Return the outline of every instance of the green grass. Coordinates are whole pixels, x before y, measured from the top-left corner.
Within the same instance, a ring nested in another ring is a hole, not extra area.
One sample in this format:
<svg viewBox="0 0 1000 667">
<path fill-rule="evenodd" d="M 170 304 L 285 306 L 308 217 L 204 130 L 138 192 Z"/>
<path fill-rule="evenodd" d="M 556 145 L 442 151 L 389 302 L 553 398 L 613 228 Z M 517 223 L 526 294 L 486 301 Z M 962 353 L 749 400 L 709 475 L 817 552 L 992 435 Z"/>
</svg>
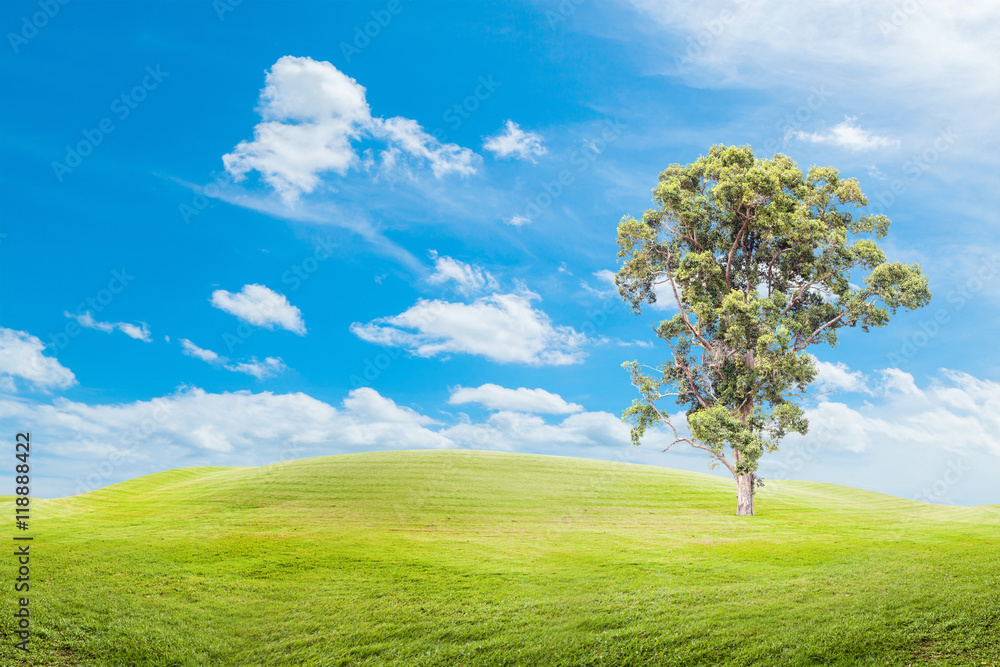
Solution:
<svg viewBox="0 0 1000 667">
<path fill-rule="evenodd" d="M 712 476 L 647 466 L 532 455 L 461 451 L 400 451 L 319 457 L 258 468 L 190 468 L 146 476 L 88 494 L 32 503 L 32 654 L 13 649 L 14 556 L 0 558 L 0 665 L 39 665 L 1000 665 L 1000 507 L 940 507 L 834 485 L 771 481 L 757 494 L 757 517 L 736 517 L 732 482 Z M 0 498 L 13 517 L 13 498 Z"/>
</svg>

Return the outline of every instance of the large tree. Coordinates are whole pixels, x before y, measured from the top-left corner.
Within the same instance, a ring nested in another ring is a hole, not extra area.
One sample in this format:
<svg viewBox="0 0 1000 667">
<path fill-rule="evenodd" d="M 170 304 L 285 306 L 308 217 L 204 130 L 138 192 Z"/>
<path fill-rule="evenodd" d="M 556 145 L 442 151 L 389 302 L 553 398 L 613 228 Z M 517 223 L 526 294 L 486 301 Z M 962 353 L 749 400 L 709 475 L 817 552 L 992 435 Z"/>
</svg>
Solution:
<svg viewBox="0 0 1000 667">
<path fill-rule="evenodd" d="M 674 440 L 705 450 L 732 473 L 737 484 L 737 515 L 754 514 L 755 475 L 762 453 L 776 450 L 785 433 L 806 433 L 808 424 L 800 403 L 818 371 L 806 347 L 823 342 L 835 347 L 841 327 L 881 328 L 900 307 L 910 310 L 926 305 L 932 296 L 918 264 L 889 263 L 874 239 L 886 236 L 890 222 L 886 215 L 854 215 L 844 209 L 868 204 L 855 178 L 841 178 L 836 169 L 813 167 L 804 175 L 789 157 L 779 154 L 768 160 L 755 158 L 750 147 L 717 146 L 689 166 L 672 165 L 663 172 L 654 191 L 657 207 L 647 211 L 640 222 L 626 215 L 617 228 L 620 266 L 615 278 L 620 293 L 636 314 L 659 298 L 667 297 L 678 312 L 653 328 L 672 356 L 658 368 L 628 361 L 624 364 L 641 396 L 623 413 L 636 446 L 648 428 L 664 423 L 673 433 Z M 685 405 L 690 437 L 680 435 L 670 416 L 671 403 Z"/>
</svg>

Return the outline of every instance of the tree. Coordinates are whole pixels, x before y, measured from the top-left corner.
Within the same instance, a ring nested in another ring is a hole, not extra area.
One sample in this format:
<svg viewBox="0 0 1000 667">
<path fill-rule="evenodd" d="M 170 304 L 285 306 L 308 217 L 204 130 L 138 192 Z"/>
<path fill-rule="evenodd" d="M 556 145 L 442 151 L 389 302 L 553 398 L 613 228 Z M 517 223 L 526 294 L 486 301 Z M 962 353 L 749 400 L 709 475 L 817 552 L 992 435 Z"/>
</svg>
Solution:
<svg viewBox="0 0 1000 667">
<path fill-rule="evenodd" d="M 620 263 L 615 284 L 636 315 L 644 304 L 656 303 L 658 288 L 676 305 L 677 313 L 653 328 L 673 356 L 657 368 L 633 362 L 623 363 L 641 396 L 621 416 L 630 425 L 634 446 L 651 427 L 664 423 L 673 433 L 674 443 L 685 442 L 710 454 L 733 474 L 737 488 L 737 515 L 754 515 L 755 474 L 762 454 L 776 450 L 786 433 L 807 433 L 808 423 L 800 403 L 818 370 L 806 347 L 823 342 L 835 347 L 839 328 L 860 326 L 865 332 L 885 325 L 900 306 L 910 310 L 926 305 L 932 296 L 918 264 L 889 263 L 873 238 L 885 237 L 891 221 L 884 215 L 853 215 L 844 208 L 867 206 L 856 178 L 841 178 L 836 169 L 811 167 L 805 177 L 790 157 L 779 154 L 768 160 L 756 159 L 750 147 L 716 146 L 689 166 L 672 165 L 661 174 L 653 198 L 659 207 L 646 211 L 641 222 L 626 216 L 617 227 Z M 691 437 L 680 436 L 661 400 L 669 398 L 684 406 Z"/>
</svg>

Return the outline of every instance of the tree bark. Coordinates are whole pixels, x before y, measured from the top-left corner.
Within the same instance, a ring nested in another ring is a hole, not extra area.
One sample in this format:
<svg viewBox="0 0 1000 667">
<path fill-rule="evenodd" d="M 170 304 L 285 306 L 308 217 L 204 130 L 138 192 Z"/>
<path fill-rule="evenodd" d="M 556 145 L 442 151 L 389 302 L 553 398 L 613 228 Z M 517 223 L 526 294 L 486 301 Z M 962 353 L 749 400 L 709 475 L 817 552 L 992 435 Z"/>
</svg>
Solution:
<svg viewBox="0 0 1000 667">
<path fill-rule="evenodd" d="M 742 474 L 735 476 L 737 492 L 737 516 L 750 516 L 754 515 L 754 477 L 753 473 Z"/>
</svg>

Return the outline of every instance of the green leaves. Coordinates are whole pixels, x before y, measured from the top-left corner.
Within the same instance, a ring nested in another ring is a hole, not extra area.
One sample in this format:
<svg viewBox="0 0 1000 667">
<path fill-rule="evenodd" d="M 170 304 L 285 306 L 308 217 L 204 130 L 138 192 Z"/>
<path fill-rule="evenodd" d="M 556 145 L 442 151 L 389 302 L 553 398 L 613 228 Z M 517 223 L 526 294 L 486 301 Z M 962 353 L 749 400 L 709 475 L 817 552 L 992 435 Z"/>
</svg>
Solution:
<svg viewBox="0 0 1000 667">
<path fill-rule="evenodd" d="M 656 285 L 674 301 L 679 313 L 659 324 L 656 333 L 673 351 L 673 358 L 657 370 L 659 377 L 647 376 L 635 361 L 627 365 L 641 396 L 622 416 L 633 423 L 632 438 L 636 445 L 647 428 L 666 420 L 656 403 L 669 397 L 688 407 L 687 417 L 692 433 L 691 444 L 710 451 L 733 472 L 753 472 L 762 453 L 775 449 L 787 432 L 805 433 L 809 426 L 797 401 L 816 375 L 815 364 L 805 350 L 818 342 L 836 346 L 838 329 L 846 326 L 883 327 L 898 308 L 915 309 L 927 304 L 931 296 L 920 266 L 889 263 L 874 239 L 886 236 L 890 222 L 886 215 L 853 215 L 848 209 L 868 204 L 857 180 L 828 167 L 812 167 L 805 176 L 790 158 L 779 154 L 768 160 L 756 159 L 749 146 L 716 146 L 689 166 L 672 165 L 661 173 L 653 197 L 658 206 L 645 212 L 641 221 L 625 216 L 617 228 L 620 266 L 615 283 L 635 313 L 656 300 Z M 727 445 L 733 451 L 733 463 L 724 457 Z"/>
</svg>

